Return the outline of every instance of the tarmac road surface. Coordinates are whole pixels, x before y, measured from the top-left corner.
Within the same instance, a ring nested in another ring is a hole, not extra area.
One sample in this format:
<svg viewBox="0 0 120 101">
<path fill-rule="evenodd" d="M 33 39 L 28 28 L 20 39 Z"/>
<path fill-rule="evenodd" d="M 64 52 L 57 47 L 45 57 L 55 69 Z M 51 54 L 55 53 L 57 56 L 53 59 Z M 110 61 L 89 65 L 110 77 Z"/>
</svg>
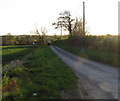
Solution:
<svg viewBox="0 0 120 101">
<path fill-rule="evenodd" d="M 55 46 L 50 46 L 53 51 L 57 54 L 59 58 L 61 58 L 63 62 L 64 62 L 72 68 L 72 69 L 76 74 L 79 80 L 79 83 L 81 83 L 90 96 L 89 95 L 88 99 L 118 99 L 118 69 L 114 67 L 106 65 L 96 62 L 90 60 L 84 59 L 71 53 L 64 50 Z"/>
</svg>

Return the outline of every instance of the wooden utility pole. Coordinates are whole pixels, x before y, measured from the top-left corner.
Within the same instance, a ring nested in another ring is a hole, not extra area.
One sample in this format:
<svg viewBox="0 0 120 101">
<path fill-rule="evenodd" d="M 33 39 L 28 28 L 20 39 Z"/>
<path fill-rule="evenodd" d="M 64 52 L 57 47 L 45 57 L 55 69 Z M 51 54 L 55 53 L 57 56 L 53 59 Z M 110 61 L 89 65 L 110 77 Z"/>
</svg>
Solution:
<svg viewBox="0 0 120 101">
<path fill-rule="evenodd" d="M 85 36 L 85 2 L 83 2 L 83 36 Z"/>
<path fill-rule="evenodd" d="M 62 24 L 61 26 L 61 38 L 62 36 Z"/>
</svg>

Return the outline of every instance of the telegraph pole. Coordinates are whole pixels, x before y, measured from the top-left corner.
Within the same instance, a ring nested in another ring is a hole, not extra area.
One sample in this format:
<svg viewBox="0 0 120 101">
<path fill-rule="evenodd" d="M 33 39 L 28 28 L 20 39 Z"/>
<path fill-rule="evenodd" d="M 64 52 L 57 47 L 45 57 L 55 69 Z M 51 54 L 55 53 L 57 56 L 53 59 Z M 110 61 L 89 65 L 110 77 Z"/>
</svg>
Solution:
<svg viewBox="0 0 120 101">
<path fill-rule="evenodd" d="M 85 36 L 85 2 L 83 2 L 83 36 Z"/>
<path fill-rule="evenodd" d="M 61 38 L 62 36 L 62 24 L 61 26 Z"/>
</svg>

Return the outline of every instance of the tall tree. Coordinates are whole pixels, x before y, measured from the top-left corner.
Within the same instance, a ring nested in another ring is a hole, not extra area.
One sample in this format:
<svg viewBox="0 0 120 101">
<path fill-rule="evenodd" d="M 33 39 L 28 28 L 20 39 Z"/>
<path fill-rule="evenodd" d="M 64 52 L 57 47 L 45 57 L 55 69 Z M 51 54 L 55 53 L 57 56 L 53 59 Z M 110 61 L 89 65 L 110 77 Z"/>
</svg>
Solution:
<svg viewBox="0 0 120 101">
<path fill-rule="evenodd" d="M 57 23 L 53 23 L 53 25 L 57 25 L 58 26 L 54 28 L 57 28 L 62 27 L 66 28 L 69 32 L 69 33 L 72 37 L 72 31 L 73 27 L 72 22 L 75 20 L 71 18 L 71 16 L 70 11 L 64 10 L 66 11 L 64 11 L 59 14 L 60 16 L 58 18 L 58 22 Z"/>
</svg>

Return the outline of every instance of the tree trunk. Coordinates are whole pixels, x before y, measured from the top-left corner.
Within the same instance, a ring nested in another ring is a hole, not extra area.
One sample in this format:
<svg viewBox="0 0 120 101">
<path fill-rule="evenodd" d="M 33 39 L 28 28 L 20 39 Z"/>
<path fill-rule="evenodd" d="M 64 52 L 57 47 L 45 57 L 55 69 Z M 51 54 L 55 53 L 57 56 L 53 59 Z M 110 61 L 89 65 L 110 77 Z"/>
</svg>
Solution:
<svg viewBox="0 0 120 101">
<path fill-rule="evenodd" d="M 69 19 L 69 33 L 71 37 L 72 35 L 72 30 L 70 18 Z"/>
</svg>

